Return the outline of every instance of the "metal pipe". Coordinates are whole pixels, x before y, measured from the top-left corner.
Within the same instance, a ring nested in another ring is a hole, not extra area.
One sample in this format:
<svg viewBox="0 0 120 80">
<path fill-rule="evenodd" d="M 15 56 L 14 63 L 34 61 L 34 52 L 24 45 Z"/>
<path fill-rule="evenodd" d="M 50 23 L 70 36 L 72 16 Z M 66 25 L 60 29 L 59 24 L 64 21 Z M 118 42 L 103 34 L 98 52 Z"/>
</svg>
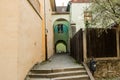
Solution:
<svg viewBox="0 0 120 80">
<path fill-rule="evenodd" d="M 46 26 L 46 0 L 44 0 L 44 18 L 45 30 L 45 60 L 48 60 L 48 56 L 47 47 L 47 39 Z"/>
</svg>

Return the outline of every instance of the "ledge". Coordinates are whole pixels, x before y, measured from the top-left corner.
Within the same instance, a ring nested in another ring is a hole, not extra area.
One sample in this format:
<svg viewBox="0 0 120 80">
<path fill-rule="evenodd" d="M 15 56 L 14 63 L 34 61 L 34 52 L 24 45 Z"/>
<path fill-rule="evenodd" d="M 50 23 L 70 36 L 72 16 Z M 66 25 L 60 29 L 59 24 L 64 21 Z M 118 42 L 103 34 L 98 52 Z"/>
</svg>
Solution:
<svg viewBox="0 0 120 80">
<path fill-rule="evenodd" d="M 105 57 L 103 58 L 95 58 L 96 61 L 100 61 L 109 60 L 120 60 L 120 57 Z M 90 59 L 89 57 L 88 60 Z"/>
<path fill-rule="evenodd" d="M 52 15 L 64 15 L 62 14 L 69 15 L 70 13 L 71 12 L 66 12 L 60 13 L 56 12 L 52 12 Z"/>
</svg>

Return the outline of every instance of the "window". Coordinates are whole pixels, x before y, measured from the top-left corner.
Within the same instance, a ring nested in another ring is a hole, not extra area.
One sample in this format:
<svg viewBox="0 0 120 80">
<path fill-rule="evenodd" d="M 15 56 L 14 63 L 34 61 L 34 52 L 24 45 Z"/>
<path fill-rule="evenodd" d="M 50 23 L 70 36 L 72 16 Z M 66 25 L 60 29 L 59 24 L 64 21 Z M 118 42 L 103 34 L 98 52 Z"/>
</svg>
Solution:
<svg viewBox="0 0 120 80">
<path fill-rule="evenodd" d="M 58 33 L 63 33 L 64 32 L 63 29 L 63 24 L 58 24 L 58 28 L 57 26 L 58 30 Z"/>
</svg>

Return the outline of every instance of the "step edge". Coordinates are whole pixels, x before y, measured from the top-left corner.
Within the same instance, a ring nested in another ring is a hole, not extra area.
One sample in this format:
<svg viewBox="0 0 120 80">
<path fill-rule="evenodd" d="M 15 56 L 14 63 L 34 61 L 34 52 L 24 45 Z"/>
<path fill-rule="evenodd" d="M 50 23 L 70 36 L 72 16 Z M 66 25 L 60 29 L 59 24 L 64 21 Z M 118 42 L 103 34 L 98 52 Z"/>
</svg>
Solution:
<svg viewBox="0 0 120 80">
<path fill-rule="evenodd" d="M 44 74 L 40 73 L 42 74 L 35 73 L 31 73 L 28 75 L 55 75 L 56 74 L 57 75 L 62 74 L 75 73 L 88 73 L 84 70 L 82 71 L 72 71 L 62 72 L 50 73 L 42 73 Z"/>
<path fill-rule="evenodd" d="M 87 75 L 78 75 L 80 76 L 76 75 L 78 76 L 70 76 L 66 77 L 65 75 L 65 77 L 61 77 L 53 78 L 51 79 L 59 79 L 72 78 L 89 78 L 89 76 Z"/>
<path fill-rule="evenodd" d="M 83 67 L 79 67 L 81 68 L 67 68 L 55 69 L 43 70 L 39 70 L 35 69 L 30 71 L 30 72 L 35 73 L 42 73 L 42 72 L 45 73 L 55 72 L 68 71 L 81 70 L 85 70 L 85 68 Z M 41 71 L 41 72 L 40 72 L 40 71 Z"/>
</svg>

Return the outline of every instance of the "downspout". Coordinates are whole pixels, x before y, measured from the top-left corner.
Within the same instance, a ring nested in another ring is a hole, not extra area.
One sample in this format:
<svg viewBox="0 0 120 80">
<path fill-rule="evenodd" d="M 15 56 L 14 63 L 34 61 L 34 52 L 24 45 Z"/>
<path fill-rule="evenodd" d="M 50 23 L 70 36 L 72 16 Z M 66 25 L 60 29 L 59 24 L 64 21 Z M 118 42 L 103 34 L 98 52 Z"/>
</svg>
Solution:
<svg viewBox="0 0 120 80">
<path fill-rule="evenodd" d="M 45 30 L 45 60 L 48 60 L 48 56 L 47 47 L 47 38 L 46 25 L 46 0 L 44 0 L 44 18 Z"/>
</svg>

